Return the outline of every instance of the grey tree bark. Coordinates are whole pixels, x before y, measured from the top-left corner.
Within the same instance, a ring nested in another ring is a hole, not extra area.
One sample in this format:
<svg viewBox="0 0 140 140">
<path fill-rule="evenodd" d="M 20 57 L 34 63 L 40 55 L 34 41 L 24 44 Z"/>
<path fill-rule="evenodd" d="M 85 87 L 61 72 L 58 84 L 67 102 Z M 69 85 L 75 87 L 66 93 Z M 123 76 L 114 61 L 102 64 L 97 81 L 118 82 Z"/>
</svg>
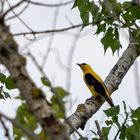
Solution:
<svg viewBox="0 0 140 140">
<path fill-rule="evenodd" d="M 55 115 L 49 104 L 45 98 L 44 93 L 39 89 L 36 86 L 32 81 L 29 76 L 25 68 L 26 64 L 26 59 L 19 54 L 18 50 L 18 46 L 10 32 L 8 26 L 5 25 L 3 21 L 1 21 L 0 24 L 0 63 L 6 66 L 15 82 L 17 87 L 20 91 L 21 96 L 25 99 L 30 111 L 36 118 L 39 123 L 40 123 L 46 134 L 52 140 L 66 140 L 68 139 L 67 134 L 64 127 L 62 125 L 57 119 L 55 116 Z"/>
</svg>

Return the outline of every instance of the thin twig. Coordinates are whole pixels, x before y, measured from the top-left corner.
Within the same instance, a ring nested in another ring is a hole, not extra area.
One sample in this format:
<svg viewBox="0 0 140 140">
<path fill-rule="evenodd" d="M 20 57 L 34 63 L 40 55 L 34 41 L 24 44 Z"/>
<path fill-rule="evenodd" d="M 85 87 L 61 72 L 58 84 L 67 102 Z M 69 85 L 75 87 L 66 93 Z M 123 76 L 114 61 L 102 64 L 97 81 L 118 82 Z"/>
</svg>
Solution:
<svg viewBox="0 0 140 140">
<path fill-rule="evenodd" d="M 24 2 L 25 2 L 25 0 L 21 0 L 21 1 L 12 6 L 9 6 L 9 9 L 5 12 L 4 13 L 2 16 L 2 18 L 3 20 L 8 13 L 9 15 L 9 11 L 10 12 L 19 6 Z M 9 3 L 8 0 L 4 0 L 7 1 Z M 9 5 L 10 4 L 8 4 L 8 5 Z"/>
<path fill-rule="evenodd" d="M 56 34 L 52 33 L 52 37 L 51 35 L 49 42 L 48 43 L 48 49 L 47 47 L 46 51 L 43 63 L 42 64 L 43 69 L 44 68 L 46 63 L 48 59 L 48 58 L 51 48 L 53 42 L 54 36 Z M 53 23 L 52 28 L 55 29 L 56 27 L 58 15 L 60 8 L 61 7 L 57 7 L 55 10 L 53 21 Z M 61 4 L 63 0 L 60 0 L 60 2 Z"/>
<path fill-rule="evenodd" d="M 124 128 L 127 121 L 129 117 L 130 116 L 126 116 L 126 119 L 125 117 L 124 121 L 120 127 L 120 123 L 118 126 L 117 124 L 118 130 L 114 138 L 114 140 L 116 140 L 118 136 L 122 129 L 123 128 Z"/>
<path fill-rule="evenodd" d="M 65 6 L 72 3 L 74 1 L 72 0 L 67 2 L 56 4 L 49 4 L 38 2 L 28 0 L 24 0 L 29 3 L 37 6 L 50 7 L 50 8 L 55 7 Z"/>
<path fill-rule="evenodd" d="M 114 14 L 111 14 L 111 15 L 107 17 L 103 17 L 103 18 L 98 20 L 98 21 L 88 23 L 83 25 L 83 23 L 78 24 L 73 26 L 68 27 L 59 29 L 46 30 L 42 31 L 26 32 L 16 33 L 12 35 L 15 36 L 19 36 L 24 35 L 22 36 L 29 35 L 33 34 L 33 33 L 37 35 L 38 34 L 44 34 L 51 33 L 55 32 L 55 33 L 59 32 L 63 32 L 68 30 L 73 29 L 84 26 L 92 25 L 92 26 L 96 24 L 98 24 L 103 21 L 106 20 L 110 19 L 114 17 Z"/>
<path fill-rule="evenodd" d="M 97 120 L 95 120 L 95 123 L 98 131 L 97 132 L 100 138 L 100 140 L 105 140 L 105 139 L 101 130 L 99 124 Z"/>
<path fill-rule="evenodd" d="M 1 7 L 0 14 L 2 14 L 4 10 L 4 8 L 5 0 L 0 0 Z"/>
<path fill-rule="evenodd" d="M 86 24 L 79 24 L 72 26 L 64 28 L 58 29 L 47 30 L 30 32 L 26 32 L 14 33 L 13 36 L 19 36 L 24 35 L 22 36 L 28 35 L 35 34 L 33 35 L 42 34 L 46 34 L 55 32 L 55 33 L 59 32 L 63 32 L 68 30 L 73 29 L 80 27 L 91 25 L 93 26 L 100 23 L 100 22 L 111 19 L 118 16 L 123 12 L 121 10 L 121 12 L 110 14 L 109 16 L 100 18 L 99 20 L 90 22 Z M 123 10 L 129 10 L 133 5 L 129 7 L 128 7 L 125 9 Z"/>
<path fill-rule="evenodd" d="M 9 133 L 9 131 L 4 122 L 2 119 L 1 115 L 0 118 L 0 120 L 3 127 L 5 131 L 5 136 L 9 139 L 7 140 L 11 140 Z"/>
<path fill-rule="evenodd" d="M 22 7 L 24 8 L 18 13 L 16 14 L 19 16 L 24 13 L 27 8 L 29 7 L 29 3 L 28 3 L 24 6 L 26 7 Z M 16 18 L 15 14 L 14 16 L 9 17 L 4 21 L 12 20 L 10 19 Z"/>
<path fill-rule="evenodd" d="M 44 71 L 43 71 L 41 66 L 40 66 L 35 58 L 31 53 L 29 49 L 28 48 L 28 53 L 27 54 L 32 60 L 35 65 L 39 70 L 43 77 L 47 77 L 47 76 Z"/>
<path fill-rule="evenodd" d="M 11 10 L 9 11 L 13 11 L 12 12 L 15 16 L 16 17 L 17 17 L 22 24 L 31 32 L 33 33 L 30 35 L 33 35 L 33 39 L 30 39 L 26 37 L 26 36 L 25 34 L 26 39 L 31 40 L 35 40 L 36 38 L 36 37 L 33 30 L 19 17 L 13 10 L 13 9 L 10 4 L 8 0 L 6 0 L 8 5 L 9 6 Z M 23 0 L 23 1 L 24 1 L 25 0 Z"/>
<path fill-rule="evenodd" d="M 67 76 L 68 81 L 67 86 L 67 90 L 70 91 L 71 83 L 72 68 L 72 64 L 73 60 L 72 62 L 73 59 L 72 59 L 74 55 L 75 49 L 76 51 L 76 46 L 78 42 L 80 36 L 80 32 L 79 29 L 75 35 L 74 35 L 72 44 L 71 45 L 68 57 L 67 66 L 68 64 L 69 68 L 68 71 L 69 69 Z"/>
</svg>

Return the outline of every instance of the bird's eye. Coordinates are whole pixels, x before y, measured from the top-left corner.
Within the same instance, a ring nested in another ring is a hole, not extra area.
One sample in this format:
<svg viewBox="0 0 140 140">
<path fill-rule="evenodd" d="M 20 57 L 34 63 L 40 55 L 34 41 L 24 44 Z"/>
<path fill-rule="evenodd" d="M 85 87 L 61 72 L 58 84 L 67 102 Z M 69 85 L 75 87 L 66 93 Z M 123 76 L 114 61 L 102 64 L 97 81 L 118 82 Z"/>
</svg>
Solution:
<svg viewBox="0 0 140 140">
<path fill-rule="evenodd" d="M 82 63 L 82 65 L 86 65 L 86 63 Z"/>
</svg>

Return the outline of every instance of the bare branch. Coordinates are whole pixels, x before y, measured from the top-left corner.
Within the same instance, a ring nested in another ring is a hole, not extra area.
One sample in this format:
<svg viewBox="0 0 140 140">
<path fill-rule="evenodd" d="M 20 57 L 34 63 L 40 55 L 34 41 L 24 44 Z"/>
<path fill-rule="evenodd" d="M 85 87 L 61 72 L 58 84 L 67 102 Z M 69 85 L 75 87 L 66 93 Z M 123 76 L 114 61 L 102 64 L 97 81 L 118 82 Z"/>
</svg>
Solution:
<svg viewBox="0 0 140 140">
<path fill-rule="evenodd" d="M 10 6 L 10 8 L 5 12 L 4 13 L 2 16 L 2 19 L 6 18 L 4 17 L 7 16 L 8 13 L 9 15 L 9 11 L 10 12 L 21 5 L 21 4 L 25 2 L 25 0 L 21 0 L 21 1 L 12 6 Z M 8 6 L 9 4 L 8 0 L 4 0 L 8 2 Z"/>
<path fill-rule="evenodd" d="M 3 127 L 5 131 L 5 136 L 9 139 L 7 140 L 11 140 L 9 133 L 9 131 L 4 122 L 2 119 L 1 114 L 0 116 L 0 120 Z"/>
<path fill-rule="evenodd" d="M 44 68 L 48 58 L 51 48 L 54 37 L 54 33 L 52 33 L 52 37 L 51 35 L 50 39 L 48 43 L 48 49 L 47 47 L 46 51 L 43 63 L 42 64 L 43 69 Z M 55 29 L 56 27 L 57 19 L 60 8 L 61 7 L 57 7 L 55 10 L 53 21 L 53 23 L 52 28 Z M 62 0 L 59 2 L 61 3 Z"/>
<path fill-rule="evenodd" d="M 84 24 L 78 24 L 76 25 L 64 28 L 58 29 L 47 30 L 41 31 L 28 32 L 14 33 L 13 36 L 19 36 L 23 35 L 24 36 L 34 34 L 36 35 L 41 34 L 46 34 L 55 32 L 56 33 L 63 32 L 68 30 L 73 29 L 80 27 L 84 26 L 82 25 Z M 88 25 L 97 24 L 95 23 L 91 22 L 93 23 L 89 23 Z M 99 21 L 97 22 L 99 23 L 103 20 Z"/>
<path fill-rule="evenodd" d="M 74 29 L 80 27 L 91 25 L 93 26 L 100 23 L 101 22 L 105 20 L 111 19 L 112 18 L 118 15 L 119 14 L 121 13 L 114 13 L 116 14 L 112 14 L 107 17 L 104 17 L 98 20 L 98 21 L 87 23 L 89 24 L 82 25 L 84 24 L 79 24 L 72 26 L 64 28 L 58 29 L 47 30 L 41 31 L 27 32 L 16 33 L 12 34 L 15 36 L 19 36 L 24 35 L 22 36 L 28 35 L 35 34 L 33 35 L 42 34 L 46 34 L 56 32 L 54 33 L 62 32 L 72 29 Z"/>
<path fill-rule="evenodd" d="M 5 0 L 0 0 L 0 7 L 1 5 L 0 14 L 2 14 L 4 10 L 4 8 Z"/>
<path fill-rule="evenodd" d="M 28 2 L 25 6 L 24 8 L 23 6 L 23 8 L 20 12 L 13 16 L 9 17 L 6 19 L 4 20 L 7 21 L 17 17 L 18 16 L 19 17 L 24 11 L 25 13 L 25 10 L 29 7 L 29 3 Z M 17 15 L 17 16 L 16 17 L 16 15 Z"/>
<path fill-rule="evenodd" d="M 69 67 L 67 74 L 67 82 L 66 87 L 69 92 L 70 90 L 71 85 L 71 81 L 72 67 L 72 59 L 73 61 L 72 57 L 73 58 L 76 47 L 77 44 L 80 36 L 80 31 L 78 30 L 76 34 L 73 36 L 73 40 L 71 45 L 69 53 L 68 58 L 67 64 Z"/>
<path fill-rule="evenodd" d="M 102 132 L 98 122 L 99 121 L 95 120 L 95 123 L 98 131 L 97 132 L 100 138 L 100 140 L 105 140 Z"/>
<path fill-rule="evenodd" d="M 29 30 L 32 32 L 33 38 L 34 39 L 30 39 L 25 36 L 27 38 L 25 39 L 31 40 L 35 40 L 36 38 L 35 34 L 34 36 L 34 31 L 20 18 L 13 10 L 13 9 L 10 4 L 8 0 L 6 0 L 11 10 L 15 16 L 16 17 L 17 17 L 22 24 Z M 24 1 L 25 0 L 23 0 L 23 1 Z"/>
<path fill-rule="evenodd" d="M 33 62 L 38 69 L 42 75 L 43 77 L 47 77 L 47 76 L 44 72 L 42 68 L 38 63 L 35 58 L 31 53 L 29 49 L 27 55 L 31 58 Z M 48 79 L 46 80 L 50 82 Z"/>
<path fill-rule="evenodd" d="M 50 8 L 55 7 L 65 6 L 70 4 L 73 3 L 73 0 L 67 2 L 56 4 L 49 4 L 38 2 L 28 0 L 24 0 L 29 3 L 37 6 L 50 7 Z"/>
</svg>

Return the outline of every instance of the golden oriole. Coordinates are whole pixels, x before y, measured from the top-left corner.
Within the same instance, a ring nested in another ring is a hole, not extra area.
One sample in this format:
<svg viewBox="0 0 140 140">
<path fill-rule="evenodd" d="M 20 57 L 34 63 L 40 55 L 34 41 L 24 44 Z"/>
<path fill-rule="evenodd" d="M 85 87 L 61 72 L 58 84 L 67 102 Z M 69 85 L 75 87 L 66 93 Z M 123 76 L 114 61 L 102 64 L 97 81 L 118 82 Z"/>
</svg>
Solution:
<svg viewBox="0 0 140 140">
<path fill-rule="evenodd" d="M 111 98 L 109 93 L 104 83 L 100 77 L 94 72 L 90 66 L 91 65 L 85 64 L 87 63 L 83 63 L 81 64 L 76 64 L 82 69 L 83 73 L 83 77 L 86 84 L 89 89 L 93 95 L 93 96 L 98 97 L 103 96 L 107 102 L 108 102 L 111 107 L 114 107 L 114 105 Z"/>
</svg>

